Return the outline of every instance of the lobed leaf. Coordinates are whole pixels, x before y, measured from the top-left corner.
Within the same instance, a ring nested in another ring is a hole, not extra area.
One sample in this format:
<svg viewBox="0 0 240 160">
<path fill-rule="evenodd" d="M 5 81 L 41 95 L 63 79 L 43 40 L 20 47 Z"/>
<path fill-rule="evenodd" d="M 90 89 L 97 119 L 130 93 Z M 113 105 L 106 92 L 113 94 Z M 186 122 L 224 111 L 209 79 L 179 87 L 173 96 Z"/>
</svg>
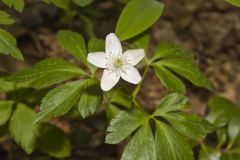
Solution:
<svg viewBox="0 0 240 160">
<path fill-rule="evenodd" d="M 8 120 L 10 117 L 12 113 L 12 107 L 14 102 L 12 101 L 0 101 L 0 126 L 4 125 Z"/>
<path fill-rule="evenodd" d="M 35 123 L 37 123 L 49 118 L 57 116 L 60 116 L 66 113 L 76 104 L 80 97 L 81 96 L 84 84 L 84 81 L 82 81 L 78 80 L 80 81 L 75 81 L 67 83 L 63 85 L 53 89 L 45 95 L 40 106 L 40 111 L 37 116 L 37 117 L 34 122 Z"/>
<path fill-rule="evenodd" d="M 7 12 L 3 11 L 0 10 L 0 24 L 6 25 L 13 24 L 15 21 L 14 20 L 10 18 L 10 16 Z"/>
<path fill-rule="evenodd" d="M 24 7 L 24 0 L 2 0 L 2 2 L 8 6 L 8 7 L 13 8 L 18 11 L 21 12 L 22 12 L 22 11 Z"/>
<path fill-rule="evenodd" d="M 19 60 L 23 60 L 23 57 L 21 52 L 17 47 L 17 43 L 15 38 L 8 32 L 2 29 L 0 29 L 0 53 L 7 55 L 9 55 Z"/>
<path fill-rule="evenodd" d="M 26 106 L 22 104 L 18 104 L 16 109 L 13 114 L 10 120 L 9 129 L 10 134 L 16 142 L 16 143 L 22 147 L 27 154 L 31 154 L 35 148 L 35 144 L 40 131 L 40 126 L 38 125 L 34 125 L 33 122 L 36 117 L 36 113 L 32 110 Z"/>
<path fill-rule="evenodd" d="M 64 60 L 56 58 L 49 58 L 35 64 L 31 69 L 27 69 L 16 73 L 8 77 L 6 80 L 11 81 L 28 83 L 29 86 L 33 87 L 38 89 L 50 86 L 50 85 L 64 81 L 80 75 L 84 75 L 85 73 L 83 70 L 76 66 Z"/>
<path fill-rule="evenodd" d="M 78 110 L 83 118 L 85 118 L 90 115 L 94 113 L 100 106 L 103 100 L 103 92 L 101 89 L 98 81 L 93 79 L 89 79 L 87 80 L 86 80 L 82 95 L 81 96 L 81 97 L 78 104 Z"/>
</svg>

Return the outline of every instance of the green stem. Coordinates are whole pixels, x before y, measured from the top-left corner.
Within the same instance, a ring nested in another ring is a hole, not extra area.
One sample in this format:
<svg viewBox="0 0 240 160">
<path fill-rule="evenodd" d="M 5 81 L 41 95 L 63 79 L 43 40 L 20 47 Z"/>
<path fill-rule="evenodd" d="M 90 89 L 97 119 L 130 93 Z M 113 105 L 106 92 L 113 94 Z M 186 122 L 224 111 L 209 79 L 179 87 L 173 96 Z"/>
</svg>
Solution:
<svg viewBox="0 0 240 160">
<path fill-rule="evenodd" d="M 144 71 L 141 82 L 140 82 L 134 90 L 132 94 L 132 98 L 135 105 L 137 104 L 139 107 L 139 105 L 136 100 L 136 98 L 140 89 L 142 85 L 144 80 L 145 80 L 147 74 L 150 66 L 148 63 Z"/>
</svg>

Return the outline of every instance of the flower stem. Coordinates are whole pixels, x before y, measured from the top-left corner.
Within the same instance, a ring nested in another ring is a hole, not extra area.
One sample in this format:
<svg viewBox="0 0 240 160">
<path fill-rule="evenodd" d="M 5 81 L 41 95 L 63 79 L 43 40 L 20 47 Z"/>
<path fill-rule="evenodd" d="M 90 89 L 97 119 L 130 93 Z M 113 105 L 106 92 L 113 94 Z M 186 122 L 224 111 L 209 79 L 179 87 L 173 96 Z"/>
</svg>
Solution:
<svg viewBox="0 0 240 160">
<path fill-rule="evenodd" d="M 145 80 L 147 74 L 150 66 L 148 63 L 144 71 L 141 82 L 137 85 L 132 94 L 132 97 L 134 104 L 138 104 L 136 100 L 136 98 L 140 89 L 142 85 L 144 80 Z"/>
</svg>

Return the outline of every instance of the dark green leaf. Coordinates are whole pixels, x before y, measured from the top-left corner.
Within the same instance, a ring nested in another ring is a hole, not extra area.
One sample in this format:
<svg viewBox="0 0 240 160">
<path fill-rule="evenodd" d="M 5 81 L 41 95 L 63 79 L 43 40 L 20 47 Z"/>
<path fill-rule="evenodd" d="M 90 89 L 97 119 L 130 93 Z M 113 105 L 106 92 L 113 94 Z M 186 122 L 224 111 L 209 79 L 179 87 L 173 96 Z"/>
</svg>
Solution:
<svg viewBox="0 0 240 160">
<path fill-rule="evenodd" d="M 234 104 L 229 100 L 225 98 L 221 97 L 214 96 L 209 100 L 208 104 L 211 109 L 211 110 L 208 116 L 207 115 L 207 120 L 208 120 L 212 123 L 219 127 L 221 127 L 227 124 L 231 119 L 240 115 L 240 108 Z"/>
<path fill-rule="evenodd" d="M 118 107 L 113 104 L 109 104 L 109 106 L 107 108 L 106 115 L 107 113 L 107 118 L 109 121 L 113 118 L 121 111 Z"/>
<path fill-rule="evenodd" d="M 19 60 L 23 60 L 23 57 L 20 50 L 17 48 L 17 44 L 16 40 L 11 34 L 6 31 L 2 29 L 0 29 L 0 53 L 7 55 L 9 55 Z"/>
<path fill-rule="evenodd" d="M 45 2 L 49 4 L 52 3 L 56 6 L 62 9 L 67 10 L 69 9 L 69 1 L 67 0 L 42 0 Z"/>
<path fill-rule="evenodd" d="M 57 35 L 57 39 L 61 46 L 63 48 L 71 54 L 80 61 L 87 66 L 88 64 L 86 57 L 87 56 L 87 52 L 84 40 L 81 34 L 67 30 L 60 30 Z"/>
<path fill-rule="evenodd" d="M 40 107 L 40 111 L 37 116 L 37 117 L 34 122 L 35 123 L 39 122 L 45 119 L 47 119 L 53 117 L 60 116 L 66 113 L 72 108 L 74 104 L 76 104 L 80 97 L 83 89 L 84 83 L 84 81 L 73 81 L 75 82 L 70 82 L 64 85 L 58 87 L 54 89 L 47 93 L 45 97 L 43 98 L 42 103 Z"/>
<path fill-rule="evenodd" d="M 149 46 L 150 38 L 150 36 L 149 35 L 145 33 L 146 34 L 142 34 L 138 36 L 137 36 L 130 40 L 130 42 L 134 47 L 135 48 L 139 48 L 144 49 L 146 55 L 147 55 Z"/>
<path fill-rule="evenodd" d="M 105 41 L 101 39 L 93 38 L 89 40 L 88 45 L 88 52 L 96 52 L 103 51 L 104 53 L 105 49 Z"/>
<path fill-rule="evenodd" d="M 146 122 L 143 126 L 141 126 L 132 138 L 126 147 L 122 155 L 121 160 L 155 160 L 156 158 L 156 149 L 159 149 L 155 147 L 154 139 L 151 128 L 150 127 Z M 165 158 L 164 160 L 166 160 Z"/>
<path fill-rule="evenodd" d="M 116 29 L 116 33 L 120 40 L 126 40 L 135 36 L 144 31 L 153 25 L 158 19 L 159 18 L 163 11 L 164 6 L 162 3 L 158 2 L 155 0 L 131 0 L 127 5 L 122 12 L 118 21 Z"/>
<path fill-rule="evenodd" d="M 42 151 L 48 154 L 57 158 L 64 158 L 70 156 L 71 152 L 71 145 L 69 140 L 63 132 L 59 129 L 53 126 L 47 126 L 47 125 L 41 128 L 41 136 L 38 138 L 37 143 L 37 148 Z"/>
<path fill-rule="evenodd" d="M 78 108 L 79 111 L 82 117 L 84 118 L 94 113 L 100 106 L 103 100 L 103 93 L 100 87 L 100 85 L 98 81 L 93 79 L 88 79 L 90 80 L 86 80 L 86 81 L 82 95 L 79 101 Z"/>
<path fill-rule="evenodd" d="M 215 128 L 214 126 L 209 123 L 209 122 L 198 116 L 193 114 L 181 113 L 170 113 L 163 117 L 174 127 L 174 128 L 187 137 L 193 140 L 198 141 L 202 140 L 207 134 L 213 132 Z"/>
<path fill-rule="evenodd" d="M 21 12 L 22 12 L 22 11 L 24 7 L 24 0 L 2 0 L 2 2 L 6 4 L 8 7 L 13 8 L 18 11 Z"/>
<path fill-rule="evenodd" d="M 163 66 L 170 69 L 172 71 L 177 73 L 187 79 L 195 85 L 199 87 L 202 87 L 212 90 L 212 86 L 211 84 L 205 76 L 199 69 L 195 64 L 188 60 L 180 58 L 173 58 L 169 59 L 165 59 L 158 61 L 155 65 Z"/>
<path fill-rule="evenodd" d="M 240 117 L 238 116 L 236 117 L 235 117 L 232 119 L 231 120 L 229 123 L 228 129 L 228 133 L 230 141 L 229 143 L 231 144 L 231 145 L 235 143 L 236 139 L 240 136 Z"/>
<path fill-rule="evenodd" d="M 176 76 L 171 72 L 163 67 L 164 66 L 159 65 L 155 65 L 154 68 L 156 74 L 158 78 L 164 86 L 168 88 L 170 91 L 174 91 L 182 93 L 186 93 L 186 88 L 182 81 Z"/>
<path fill-rule="evenodd" d="M 177 93 L 174 93 L 170 94 L 164 97 L 161 101 L 157 108 L 153 114 L 153 115 L 157 116 L 161 115 L 165 115 L 168 112 L 175 111 L 183 109 L 187 109 L 187 108 L 191 107 L 191 106 L 187 99 L 183 94 Z"/>
<path fill-rule="evenodd" d="M 185 141 L 184 137 L 175 130 L 172 128 L 162 123 L 156 121 L 155 141 L 156 141 L 157 160 L 194 160 L 193 153 L 191 148 L 187 142 Z"/>
<path fill-rule="evenodd" d="M 84 7 L 92 3 L 94 1 L 92 0 L 72 0 L 72 2 L 73 2 L 77 5 L 81 7 Z"/>
<path fill-rule="evenodd" d="M 40 129 L 39 125 L 34 125 L 33 122 L 36 117 L 36 113 L 32 110 L 30 109 L 26 106 L 22 104 L 18 104 L 17 107 L 17 108 L 13 114 L 10 121 L 9 130 L 11 135 L 14 139 L 18 145 L 19 145 L 24 149 L 26 153 L 30 154 L 35 148 L 35 143 L 37 138 L 39 134 L 39 129 Z"/>
<path fill-rule="evenodd" d="M 107 94 L 108 97 L 110 102 L 114 104 L 121 105 L 123 107 L 130 109 L 132 105 L 132 103 L 131 96 L 127 95 L 129 94 L 127 93 L 121 89 L 119 88 L 114 89 L 110 90 Z"/>
<path fill-rule="evenodd" d="M 147 121 L 149 116 L 145 113 L 140 111 L 133 111 L 132 113 L 121 111 L 116 117 L 112 119 L 108 128 L 107 127 L 107 132 L 110 132 L 107 136 L 105 140 L 106 143 L 111 144 L 115 144 L 120 142 L 124 139 L 128 137 L 132 132 Z"/>
<path fill-rule="evenodd" d="M 10 18 L 10 16 L 7 12 L 3 11 L 0 10 L 0 24 L 6 25 L 13 24 L 15 21 L 14 20 Z"/>
<path fill-rule="evenodd" d="M 0 101 L 0 126 L 6 123 L 10 117 L 12 113 L 12 108 L 13 102 L 11 101 Z"/>
<path fill-rule="evenodd" d="M 193 59 L 194 56 L 192 52 L 188 51 L 185 49 L 175 44 L 167 42 L 160 42 L 157 46 L 154 53 L 153 58 L 155 60 L 159 59 L 172 58 L 180 58 Z"/>
<path fill-rule="evenodd" d="M 7 78 L 7 80 L 11 81 L 28 83 L 31 87 L 37 88 L 37 89 L 46 87 L 59 82 L 67 80 L 80 75 L 84 75 L 85 74 L 83 70 L 82 70 L 78 67 L 64 60 L 56 58 L 50 58 L 42 61 L 34 65 L 31 69 L 27 69 L 14 74 Z"/>
</svg>

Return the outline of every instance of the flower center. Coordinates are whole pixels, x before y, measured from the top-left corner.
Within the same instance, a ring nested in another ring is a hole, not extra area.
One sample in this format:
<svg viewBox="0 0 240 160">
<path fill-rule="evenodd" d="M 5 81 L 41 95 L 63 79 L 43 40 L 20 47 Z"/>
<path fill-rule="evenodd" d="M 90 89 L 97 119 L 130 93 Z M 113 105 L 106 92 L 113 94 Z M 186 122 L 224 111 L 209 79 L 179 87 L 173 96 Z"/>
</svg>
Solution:
<svg viewBox="0 0 240 160">
<path fill-rule="evenodd" d="M 114 62 L 114 66 L 117 68 L 121 68 L 123 66 L 123 62 L 122 59 L 118 58 L 116 58 Z"/>
</svg>

